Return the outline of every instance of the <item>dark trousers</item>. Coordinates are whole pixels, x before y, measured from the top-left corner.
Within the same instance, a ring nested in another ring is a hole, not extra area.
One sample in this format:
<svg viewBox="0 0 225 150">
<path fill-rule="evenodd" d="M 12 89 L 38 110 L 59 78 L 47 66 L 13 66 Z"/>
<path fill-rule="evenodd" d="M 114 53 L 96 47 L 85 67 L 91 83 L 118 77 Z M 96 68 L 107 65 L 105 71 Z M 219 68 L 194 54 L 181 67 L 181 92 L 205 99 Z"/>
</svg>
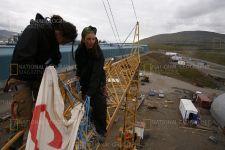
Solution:
<svg viewBox="0 0 225 150">
<path fill-rule="evenodd" d="M 107 110 L 106 97 L 103 93 L 103 90 L 100 90 L 100 89 L 91 97 L 90 104 L 92 108 L 91 115 L 91 120 L 94 124 L 97 132 L 102 135 L 105 135 L 107 131 L 106 132 L 107 121 L 106 123 L 107 114 Z M 86 88 L 81 88 L 83 100 L 85 98 L 86 94 Z"/>
<path fill-rule="evenodd" d="M 104 135 L 106 134 L 106 125 L 107 127 L 106 119 L 107 111 L 106 98 L 103 94 L 102 92 L 98 92 L 93 96 L 91 98 L 91 105 L 93 109 L 92 110 L 92 117 L 96 130 L 99 134 Z"/>
</svg>

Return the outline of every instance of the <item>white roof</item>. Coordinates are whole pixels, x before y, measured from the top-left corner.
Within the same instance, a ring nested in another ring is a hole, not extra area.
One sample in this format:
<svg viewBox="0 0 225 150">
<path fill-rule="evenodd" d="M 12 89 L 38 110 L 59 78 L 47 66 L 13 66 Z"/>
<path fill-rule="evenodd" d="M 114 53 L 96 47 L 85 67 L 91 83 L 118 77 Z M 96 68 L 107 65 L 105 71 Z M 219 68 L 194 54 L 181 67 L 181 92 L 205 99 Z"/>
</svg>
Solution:
<svg viewBox="0 0 225 150">
<path fill-rule="evenodd" d="M 196 91 L 196 94 L 202 94 L 202 92 L 200 91 Z"/>
<path fill-rule="evenodd" d="M 172 56 L 171 59 L 182 59 L 182 57 L 180 56 Z"/>
<path fill-rule="evenodd" d="M 177 53 L 173 52 L 166 52 L 166 55 L 177 55 Z"/>
<path fill-rule="evenodd" d="M 191 100 L 187 99 L 181 99 L 182 104 L 183 103 L 185 110 L 193 111 L 194 112 L 198 112 L 198 111 L 194 105 L 193 104 Z"/>
</svg>

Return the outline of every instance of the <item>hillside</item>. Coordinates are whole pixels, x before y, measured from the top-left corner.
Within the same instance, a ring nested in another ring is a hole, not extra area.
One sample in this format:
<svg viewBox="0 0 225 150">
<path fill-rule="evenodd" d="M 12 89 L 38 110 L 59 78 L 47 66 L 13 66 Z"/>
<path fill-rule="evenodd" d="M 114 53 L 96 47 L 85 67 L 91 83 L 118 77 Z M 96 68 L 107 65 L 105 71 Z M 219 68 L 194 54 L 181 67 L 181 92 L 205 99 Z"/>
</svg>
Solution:
<svg viewBox="0 0 225 150">
<path fill-rule="evenodd" d="M 200 71 L 192 67 L 184 67 L 177 65 L 172 64 L 170 63 L 171 61 L 169 57 L 161 53 L 155 52 L 153 52 L 149 54 L 142 57 L 141 58 L 141 70 L 149 71 L 174 78 L 191 83 L 194 85 L 201 87 L 218 88 L 217 81 L 215 80 L 211 77 L 206 75 Z"/>
<path fill-rule="evenodd" d="M 219 49 L 225 49 L 225 34 L 221 34 L 213 32 L 203 31 L 182 31 L 184 32 L 180 32 L 169 34 L 163 34 L 157 35 L 147 38 L 141 40 L 142 45 L 143 44 L 147 44 L 153 49 L 191 49 L 189 50 L 196 49 L 206 50 Z"/>
<path fill-rule="evenodd" d="M 16 32 L 12 32 L 7 30 L 0 30 L 0 40 L 6 40 L 16 34 L 18 34 Z"/>
</svg>

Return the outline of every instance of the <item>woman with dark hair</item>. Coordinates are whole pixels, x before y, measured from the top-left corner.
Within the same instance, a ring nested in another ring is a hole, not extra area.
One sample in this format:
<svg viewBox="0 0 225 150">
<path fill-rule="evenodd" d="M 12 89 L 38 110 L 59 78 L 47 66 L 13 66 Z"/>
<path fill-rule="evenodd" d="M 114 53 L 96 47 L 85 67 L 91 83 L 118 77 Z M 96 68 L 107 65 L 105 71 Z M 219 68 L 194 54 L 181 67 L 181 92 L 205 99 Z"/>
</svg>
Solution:
<svg viewBox="0 0 225 150">
<path fill-rule="evenodd" d="M 97 40 L 96 35 L 97 29 L 94 27 L 90 26 L 85 28 L 84 28 L 81 35 L 82 37 L 81 43 L 78 47 L 75 54 L 75 59 L 77 67 L 77 70 L 76 75 L 80 78 L 81 92 L 82 90 L 83 99 L 86 95 L 87 96 L 91 97 L 92 115 L 92 119 L 94 123 L 96 130 L 98 134 L 98 139 L 100 143 L 103 143 L 105 139 L 106 129 L 106 98 L 103 91 L 105 86 L 106 82 L 105 72 L 103 68 L 104 66 L 104 57 Z"/>
<path fill-rule="evenodd" d="M 26 128 L 30 121 L 32 117 L 32 110 L 36 100 L 39 87 L 45 67 L 49 65 L 53 65 L 57 66 L 60 62 L 61 56 L 59 49 L 59 44 L 63 44 L 73 42 L 77 36 L 77 32 L 76 27 L 72 24 L 63 20 L 59 15 L 53 15 L 50 20 L 46 19 L 41 15 L 37 13 L 35 20 L 31 20 L 29 25 L 25 29 L 22 34 L 17 43 L 14 50 L 11 62 L 10 71 L 10 76 L 8 81 L 6 85 L 5 92 L 10 88 L 15 87 L 17 90 L 13 96 L 12 111 L 13 123 L 18 127 L 13 130 L 17 131 L 21 129 Z M 21 145 L 23 139 L 21 137 L 19 141 L 10 148 L 15 149 Z M 13 127 L 13 125 L 10 126 Z"/>
</svg>

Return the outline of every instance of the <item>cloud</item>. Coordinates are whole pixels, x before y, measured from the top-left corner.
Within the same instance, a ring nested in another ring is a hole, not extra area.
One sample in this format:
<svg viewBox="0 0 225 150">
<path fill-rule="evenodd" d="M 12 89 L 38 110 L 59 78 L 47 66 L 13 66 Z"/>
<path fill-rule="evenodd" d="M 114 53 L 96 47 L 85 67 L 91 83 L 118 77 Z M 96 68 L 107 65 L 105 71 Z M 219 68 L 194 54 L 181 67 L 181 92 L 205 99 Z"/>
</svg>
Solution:
<svg viewBox="0 0 225 150">
<path fill-rule="evenodd" d="M 202 30 L 213 31 L 221 33 L 225 33 L 224 29 L 225 23 L 224 19 L 225 9 L 225 1 L 219 0 L 191 0 L 187 1 L 173 0 L 165 0 L 161 1 L 149 0 L 133 0 L 140 25 L 140 38 L 143 38 L 158 34 L 192 30 Z M 40 0 L 35 2 L 27 0 L 20 0 L 20 3 L 16 3 L 12 0 L 2 0 L 0 8 L 0 29 L 5 29 L 19 32 L 25 28 L 29 23 L 30 19 L 34 18 L 37 11 L 47 17 L 56 14 L 61 15 L 65 20 L 69 21 L 77 26 L 79 34 L 80 34 L 83 28 L 90 25 L 96 26 L 99 30 L 97 35 L 99 39 L 104 39 L 112 42 L 116 41 L 111 28 L 101 0 L 69 0 L 65 1 L 57 0 Z M 136 23 L 136 19 L 132 8 L 132 4 L 130 0 L 109 0 L 111 8 L 119 34 L 121 41 L 124 41 L 127 36 Z M 132 42 L 132 36 L 127 41 Z M 103 0 L 106 5 L 107 7 L 107 0 Z"/>
<path fill-rule="evenodd" d="M 178 9 L 176 13 L 176 16 L 179 18 L 193 18 L 202 16 L 219 11 L 224 10 L 225 6 L 225 1 L 217 0 L 190 0 L 189 3 L 181 5 Z"/>
</svg>

